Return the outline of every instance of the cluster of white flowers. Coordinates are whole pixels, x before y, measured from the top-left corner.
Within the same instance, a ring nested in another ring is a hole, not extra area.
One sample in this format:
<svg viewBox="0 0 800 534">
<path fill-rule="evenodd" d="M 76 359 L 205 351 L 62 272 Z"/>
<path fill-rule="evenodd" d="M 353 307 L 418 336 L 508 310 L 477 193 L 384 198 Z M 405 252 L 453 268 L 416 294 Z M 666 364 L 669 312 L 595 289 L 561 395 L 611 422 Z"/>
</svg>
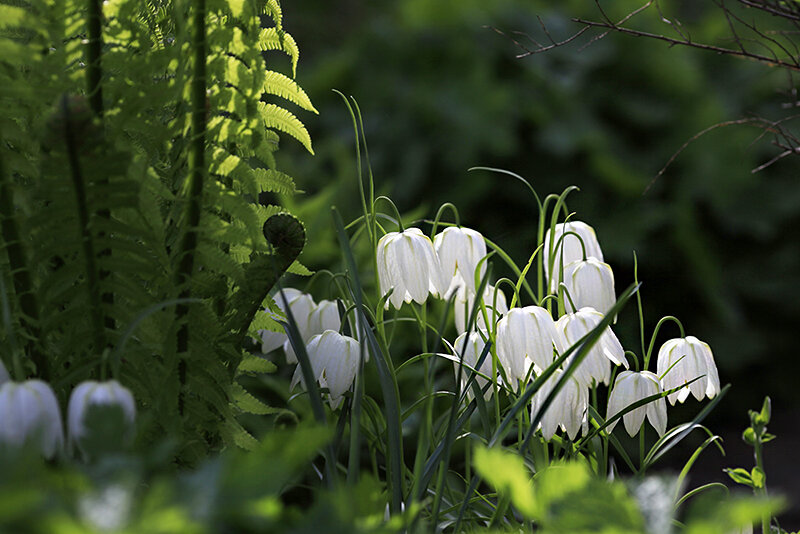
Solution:
<svg viewBox="0 0 800 534">
<path fill-rule="evenodd" d="M 360 360 L 360 345 L 354 338 L 340 334 L 341 320 L 336 302 L 325 299 L 316 304 L 312 296 L 294 288 L 282 289 L 284 295 L 276 294 L 274 298 L 279 309 L 286 315 L 284 297 L 294 319 L 311 364 L 314 376 L 321 387 L 328 389 L 330 406 L 334 409 L 338 408 L 344 394 L 353 382 Z M 263 330 L 261 334 L 262 340 L 262 352 L 267 353 L 283 346 L 287 363 L 297 363 L 291 384 L 292 389 L 299 384 L 304 385 L 301 369 L 294 349 L 286 333 Z M 267 310 L 271 317 L 279 322 L 286 319 Z"/>
<path fill-rule="evenodd" d="M 453 346 L 468 367 L 475 369 L 481 352 L 491 333 L 495 338 L 497 358 L 511 389 L 515 390 L 544 371 L 562 354 L 597 326 L 616 301 L 613 270 L 605 261 L 595 231 L 586 223 L 574 221 L 556 225 L 544 238 L 543 260 L 550 293 L 564 295 L 566 312 L 556 320 L 546 308 L 529 306 L 509 310 L 503 293 L 488 285 L 482 297 L 487 314 L 479 313 L 471 332 L 467 333 L 467 318 L 476 302 L 476 283 L 485 273 L 486 244 L 481 234 L 467 228 L 449 227 L 431 240 L 416 228 L 387 233 L 377 244 L 378 287 L 384 296 L 391 292 L 385 304 L 397 308 L 412 301 L 422 304 L 430 296 L 445 297 L 455 291 L 455 323 L 459 336 Z M 611 380 L 613 366 L 622 366 L 626 369 L 617 376 L 609 397 L 607 416 L 612 417 L 633 403 L 673 388 L 684 387 L 668 396 L 669 403 L 682 402 L 691 394 L 697 399 L 714 397 L 720 391 L 719 378 L 710 348 L 692 336 L 666 341 L 658 353 L 657 375 L 645 370 L 639 372 L 629 371 L 624 349 L 609 326 L 584 357 L 541 420 L 542 433 L 549 441 L 559 426 L 572 438 L 587 425 L 589 390 L 601 383 L 608 385 Z M 662 397 L 623 415 L 626 430 L 633 436 L 639 430 L 646 416 L 660 435 L 667 429 L 666 400 Z M 558 369 L 533 398 L 532 409 L 535 414 L 564 371 Z M 487 357 L 478 370 L 483 375 L 491 376 L 491 362 Z M 564 363 L 565 370 L 575 357 L 574 353 Z M 486 380 L 479 376 L 478 383 L 482 387 Z"/>
<path fill-rule="evenodd" d="M 22 382 L 10 381 L 6 370 L 0 361 L 0 445 L 13 448 L 31 447 L 48 459 L 53 457 L 63 449 L 64 437 L 61 413 L 57 399 L 52 389 L 46 382 L 39 380 L 29 380 Z M 87 435 L 86 416 L 90 406 L 103 405 L 116 405 L 121 407 L 129 433 L 132 434 L 136 410 L 134 399 L 130 391 L 114 380 L 104 382 L 87 381 L 80 384 L 73 390 L 70 396 L 67 413 L 67 426 L 69 443 L 83 452 L 82 441 Z"/>
</svg>

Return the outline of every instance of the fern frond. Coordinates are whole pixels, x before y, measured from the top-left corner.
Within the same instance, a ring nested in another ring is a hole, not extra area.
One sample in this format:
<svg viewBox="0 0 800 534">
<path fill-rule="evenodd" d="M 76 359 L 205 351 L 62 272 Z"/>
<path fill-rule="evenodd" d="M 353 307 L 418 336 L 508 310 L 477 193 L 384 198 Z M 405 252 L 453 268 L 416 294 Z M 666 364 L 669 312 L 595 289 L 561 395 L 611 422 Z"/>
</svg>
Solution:
<svg viewBox="0 0 800 534">
<path fill-rule="evenodd" d="M 299 58 L 299 50 L 294 39 L 290 34 L 276 27 L 262 29 L 259 35 L 258 42 L 258 46 L 263 51 L 277 50 L 285 52 L 291 58 L 292 66 L 292 75 L 296 77 L 296 69 Z"/>
<path fill-rule="evenodd" d="M 280 73 L 272 71 L 267 71 L 263 89 L 265 93 L 273 94 L 285 99 L 307 110 L 318 114 L 318 112 L 303 89 L 292 79 Z"/>
<path fill-rule="evenodd" d="M 262 102 L 259 102 L 258 106 L 261 117 L 267 127 L 276 129 L 284 132 L 290 135 L 299 141 L 312 154 L 314 154 L 311 144 L 311 139 L 304 125 L 290 112 L 276 105 Z"/>
</svg>

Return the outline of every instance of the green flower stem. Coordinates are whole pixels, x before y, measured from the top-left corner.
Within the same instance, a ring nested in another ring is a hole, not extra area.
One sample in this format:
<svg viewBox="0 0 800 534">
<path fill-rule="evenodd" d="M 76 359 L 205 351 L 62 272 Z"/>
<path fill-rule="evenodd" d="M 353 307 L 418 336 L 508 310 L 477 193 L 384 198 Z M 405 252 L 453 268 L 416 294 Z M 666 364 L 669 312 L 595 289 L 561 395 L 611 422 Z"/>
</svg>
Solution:
<svg viewBox="0 0 800 534">
<path fill-rule="evenodd" d="M 37 376 L 45 381 L 49 380 L 49 371 L 47 359 L 39 349 L 38 342 L 40 335 L 38 326 L 39 310 L 23 248 L 18 225 L 14 216 L 13 196 L 11 178 L 6 174 L 1 151 L 0 154 L 0 224 L 5 248 L 7 252 L 10 270 L 12 274 L 13 290 L 16 296 L 21 314 L 20 322 L 25 332 L 26 351 L 30 356 L 36 366 Z M 17 380 L 25 378 L 18 372 Z"/>
<path fill-rule="evenodd" d="M 197 234 L 201 213 L 205 171 L 206 112 L 206 4 L 205 0 L 194 0 L 193 5 L 192 34 L 193 70 L 190 89 L 191 123 L 191 143 L 189 149 L 189 170 L 188 195 L 184 215 L 184 230 L 178 253 L 179 264 L 175 278 L 176 286 L 182 288 L 179 298 L 191 298 L 190 281 L 194 266 L 194 259 L 198 238 Z M 183 414 L 184 395 L 183 390 L 185 386 L 187 369 L 186 353 L 188 349 L 189 333 L 189 325 L 185 320 L 189 310 L 189 305 L 181 304 L 176 307 L 176 320 L 179 325 L 177 337 L 178 371 L 181 393 L 178 400 L 179 413 Z"/>
<path fill-rule="evenodd" d="M 757 431 L 754 446 L 754 454 L 756 463 L 756 467 L 760 470 L 764 477 L 764 482 L 761 488 L 754 489 L 754 494 L 767 498 L 766 472 L 763 459 L 763 446 L 762 437 Z M 762 529 L 762 533 L 766 534 L 770 532 L 771 517 L 768 515 L 763 515 L 761 521 Z"/>
<path fill-rule="evenodd" d="M 682 323 L 675 316 L 665 316 L 659 321 L 654 329 L 649 345 L 644 357 L 644 361 L 643 370 L 647 370 L 657 336 L 658 333 L 663 323 L 667 321 L 672 321 L 676 323 L 679 328 L 681 338 L 685 338 L 685 332 Z"/>
</svg>

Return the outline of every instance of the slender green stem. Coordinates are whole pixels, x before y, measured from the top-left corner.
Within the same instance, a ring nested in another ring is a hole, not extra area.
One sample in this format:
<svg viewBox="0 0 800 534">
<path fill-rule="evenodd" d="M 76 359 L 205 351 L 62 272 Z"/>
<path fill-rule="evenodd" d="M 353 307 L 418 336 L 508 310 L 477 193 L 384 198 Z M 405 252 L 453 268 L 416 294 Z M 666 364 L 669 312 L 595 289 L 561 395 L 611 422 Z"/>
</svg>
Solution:
<svg viewBox="0 0 800 534">
<path fill-rule="evenodd" d="M 667 321 L 672 321 L 676 323 L 679 328 L 681 338 L 686 337 L 682 323 L 675 316 L 665 316 L 659 321 L 654 329 L 649 345 L 644 357 L 643 369 L 647 370 L 657 336 L 658 333 L 663 323 Z"/>
<path fill-rule="evenodd" d="M 11 179 L 5 172 L 4 163 L 0 151 L 0 223 L 3 239 L 8 257 L 10 271 L 12 276 L 13 290 L 16 296 L 21 314 L 20 322 L 25 332 L 25 343 L 28 353 L 36 366 L 37 376 L 45 381 L 49 380 L 49 369 L 47 359 L 39 348 L 40 332 L 38 327 L 39 313 L 38 303 L 33 290 L 31 278 L 23 247 L 19 229 L 15 217 Z M 17 379 L 22 380 L 24 376 L 17 376 Z"/>
</svg>

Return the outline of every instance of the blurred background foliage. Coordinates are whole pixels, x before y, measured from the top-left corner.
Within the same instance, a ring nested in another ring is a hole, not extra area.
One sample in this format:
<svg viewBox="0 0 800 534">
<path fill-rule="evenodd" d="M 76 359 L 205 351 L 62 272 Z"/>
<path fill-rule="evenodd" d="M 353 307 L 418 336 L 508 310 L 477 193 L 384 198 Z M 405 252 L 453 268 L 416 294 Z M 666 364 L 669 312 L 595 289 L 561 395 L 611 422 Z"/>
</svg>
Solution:
<svg viewBox="0 0 800 534">
<path fill-rule="evenodd" d="M 340 257 L 327 208 L 334 203 L 350 220 L 360 214 L 351 118 L 333 87 L 358 99 L 364 118 L 369 153 L 378 191 L 393 198 L 404 212 L 431 218 L 441 203 L 451 201 L 460 209 L 462 221 L 498 243 L 522 264 L 535 245 L 535 203 L 521 185 L 513 180 L 466 169 L 478 165 L 506 168 L 528 178 L 541 196 L 573 184 L 581 189 L 569 198 L 569 208 L 596 228 L 607 260 L 615 270 L 619 291 L 633 280 L 633 250 L 638 254 L 647 333 L 661 316 L 673 313 L 683 321 L 687 331 L 711 344 L 724 381 L 734 383 L 735 398 L 722 413 L 740 413 L 768 392 L 780 407 L 800 407 L 793 379 L 798 373 L 795 326 L 800 318 L 800 199 L 795 160 L 787 158 L 755 174 L 750 171 L 774 156 L 777 150 L 750 125 L 714 129 L 691 144 L 645 194 L 648 184 L 686 140 L 712 124 L 755 115 L 776 119 L 788 113 L 780 105 L 789 100 L 786 72 L 753 62 L 621 35 L 610 35 L 585 47 L 589 37 L 543 54 L 515 59 L 521 51 L 505 33 L 521 31 L 546 41 L 538 16 L 557 40 L 581 28 L 570 17 L 599 18 L 594 2 L 492 1 L 474 0 L 367 2 L 307 0 L 284 8 L 305 57 L 297 79 L 308 91 L 321 115 L 308 123 L 317 155 L 310 159 L 297 146 L 284 146 L 284 162 L 307 194 L 284 200 L 305 219 L 311 238 L 302 261 L 316 270 L 337 265 Z M 698 41 L 718 42 L 729 34 L 724 16 L 713 3 L 661 2 L 666 12 L 680 19 Z M 619 334 L 632 348 L 639 345 L 635 307 L 628 307 Z M 637 28 L 660 33 L 670 31 L 652 12 L 638 19 Z M 642 4 L 627 0 L 612 5 L 619 16 Z M 662 342 L 678 332 L 664 332 Z"/>
</svg>

